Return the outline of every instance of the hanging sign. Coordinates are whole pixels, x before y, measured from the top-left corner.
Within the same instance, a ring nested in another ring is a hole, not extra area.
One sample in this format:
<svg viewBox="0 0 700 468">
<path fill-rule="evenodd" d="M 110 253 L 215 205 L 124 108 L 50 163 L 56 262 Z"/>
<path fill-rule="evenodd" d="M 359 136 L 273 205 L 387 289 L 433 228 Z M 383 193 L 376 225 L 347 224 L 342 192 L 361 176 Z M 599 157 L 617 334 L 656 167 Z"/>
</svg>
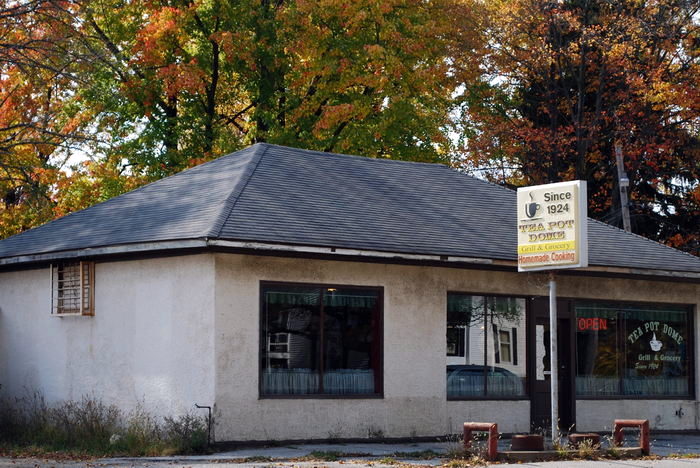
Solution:
<svg viewBox="0 0 700 468">
<path fill-rule="evenodd" d="M 518 271 L 534 271 L 554 269 L 588 267 L 587 224 L 587 188 L 585 180 L 558 183 L 518 188 L 517 194 L 518 248 Z"/>
</svg>

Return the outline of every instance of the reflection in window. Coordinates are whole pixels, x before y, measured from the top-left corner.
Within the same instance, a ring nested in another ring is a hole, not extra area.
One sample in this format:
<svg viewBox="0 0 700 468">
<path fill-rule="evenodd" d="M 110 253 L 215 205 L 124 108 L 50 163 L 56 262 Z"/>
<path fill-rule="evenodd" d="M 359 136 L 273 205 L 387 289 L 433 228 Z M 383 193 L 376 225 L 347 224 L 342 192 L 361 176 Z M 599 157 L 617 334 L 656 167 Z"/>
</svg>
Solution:
<svg viewBox="0 0 700 468">
<path fill-rule="evenodd" d="M 447 396 L 454 398 L 496 396 L 516 397 L 525 395 L 525 385 L 526 367 L 524 358 L 525 348 L 525 299 L 516 298 L 475 296 L 452 293 L 448 295 L 447 326 L 446 334 L 447 342 Z"/>
<path fill-rule="evenodd" d="M 499 336 L 498 334 L 499 341 L 500 361 L 504 363 L 512 363 L 511 331 L 505 330 L 499 330 Z"/>
<path fill-rule="evenodd" d="M 690 356 L 688 347 L 689 329 L 688 311 L 681 308 L 636 305 L 582 304 L 576 306 L 577 328 L 577 394 L 584 396 L 625 395 L 650 396 L 690 396 L 689 374 Z"/>
<path fill-rule="evenodd" d="M 314 287 L 289 285 L 264 285 L 262 291 L 262 395 L 344 394 L 375 394 L 381 391 L 379 383 L 380 356 L 379 343 L 379 326 L 380 320 L 379 289 L 367 289 Z"/>
</svg>

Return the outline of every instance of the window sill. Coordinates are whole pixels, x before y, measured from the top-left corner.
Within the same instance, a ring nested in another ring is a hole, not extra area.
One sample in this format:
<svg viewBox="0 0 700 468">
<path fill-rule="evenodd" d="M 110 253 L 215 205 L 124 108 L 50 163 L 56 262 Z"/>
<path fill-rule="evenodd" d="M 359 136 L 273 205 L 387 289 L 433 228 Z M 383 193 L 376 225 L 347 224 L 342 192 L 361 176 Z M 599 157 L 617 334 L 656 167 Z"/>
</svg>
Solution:
<svg viewBox="0 0 700 468">
<path fill-rule="evenodd" d="M 284 395 L 259 395 L 258 400 L 290 400 L 307 399 L 330 400 L 348 400 L 371 399 L 384 399 L 384 394 L 349 394 L 345 395 L 325 394 L 308 394 L 290 395 L 286 394 Z"/>
<path fill-rule="evenodd" d="M 93 317 L 94 315 L 95 314 L 77 313 L 51 313 L 53 314 L 49 314 L 53 317 L 63 318 L 70 317 Z"/>
<path fill-rule="evenodd" d="M 575 400 L 591 400 L 595 401 L 606 400 L 683 400 L 694 401 L 695 397 L 688 395 L 677 395 L 673 396 L 665 395 L 661 396 L 633 395 L 609 395 L 599 396 L 577 395 Z"/>
<path fill-rule="evenodd" d="M 530 396 L 485 396 L 463 397 L 451 397 L 447 396 L 447 401 L 530 401 Z"/>
</svg>

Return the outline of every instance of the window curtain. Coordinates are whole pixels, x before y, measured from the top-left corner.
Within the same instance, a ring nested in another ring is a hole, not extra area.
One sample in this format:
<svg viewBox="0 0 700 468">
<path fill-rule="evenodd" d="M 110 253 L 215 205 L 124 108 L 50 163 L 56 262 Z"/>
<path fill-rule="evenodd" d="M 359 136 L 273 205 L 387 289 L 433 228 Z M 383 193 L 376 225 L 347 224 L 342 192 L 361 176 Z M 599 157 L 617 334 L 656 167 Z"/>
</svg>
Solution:
<svg viewBox="0 0 700 468">
<path fill-rule="evenodd" d="M 264 369 L 263 378 L 264 388 L 271 394 L 284 395 L 307 394 L 318 394 L 319 382 L 319 373 L 312 370 L 306 369 L 276 369 Z M 325 371 L 323 377 L 324 394 L 370 394 L 374 392 L 374 371 L 370 369 L 341 369 L 332 371 Z"/>
</svg>

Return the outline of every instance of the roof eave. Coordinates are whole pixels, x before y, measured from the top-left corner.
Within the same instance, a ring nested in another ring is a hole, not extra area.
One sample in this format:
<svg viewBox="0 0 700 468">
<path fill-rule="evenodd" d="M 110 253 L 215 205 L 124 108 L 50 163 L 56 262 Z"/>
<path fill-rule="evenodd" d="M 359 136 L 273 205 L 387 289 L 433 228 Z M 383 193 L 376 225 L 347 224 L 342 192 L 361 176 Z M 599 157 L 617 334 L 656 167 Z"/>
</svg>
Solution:
<svg viewBox="0 0 700 468">
<path fill-rule="evenodd" d="M 212 247 L 241 250 L 257 250 L 314 254 L 359 258 L 365 257 L 391 260 L 396 259 L 415 261 L 466 263 L 482 265 L 494 265 L 494 260 L 485 258 L 454 256 L 423 254 L 413 254 L 397 252 L 331 247 L 256 242 L 252 241 L 209 240 L 208 245 Z"/>
<path fill-rule="evenodd" d="M 28 265 L 67 260 L 128 255 L 135 256 L 158 253 L 173 254 L 184 251 L 213 250 L 238 251 L 243 253 L 260 252 L 269 255 L 307 255 L 353 259 L 362 259 L 438 264 L 448 266 L 469 265 L 473 268 L 484 267 L 511 270 L 517 270 L 517 262 L 508 260 L 442 255 L 420 254 L 332 247 L 215 239 L 200 238 L 127 244 L 61 251 L 0 258 L 0 267 L 5 270 Z M 602 266 L 590 266 L 585 268 L 564 271 L 560 273 L 582 275 L 638 277 L 664 279 L 675 279 L 700 283 L 700 272 L 694 272 Z"/>
<path fill-rule="evenodd" d="M 169 251 L 175 251 L 206 248 L 207 244 L 206 239 L 185 239 L 179 240 L 150 242 L 125 244 L 59 251 L 15 256 L 10 257 L 0 258 L 0 267 L 7 267 L 18 266 L 26 264 L 47 263 L 47 262 L 100 257 L 116 255 L 133 254 Z"/>
</svg>

